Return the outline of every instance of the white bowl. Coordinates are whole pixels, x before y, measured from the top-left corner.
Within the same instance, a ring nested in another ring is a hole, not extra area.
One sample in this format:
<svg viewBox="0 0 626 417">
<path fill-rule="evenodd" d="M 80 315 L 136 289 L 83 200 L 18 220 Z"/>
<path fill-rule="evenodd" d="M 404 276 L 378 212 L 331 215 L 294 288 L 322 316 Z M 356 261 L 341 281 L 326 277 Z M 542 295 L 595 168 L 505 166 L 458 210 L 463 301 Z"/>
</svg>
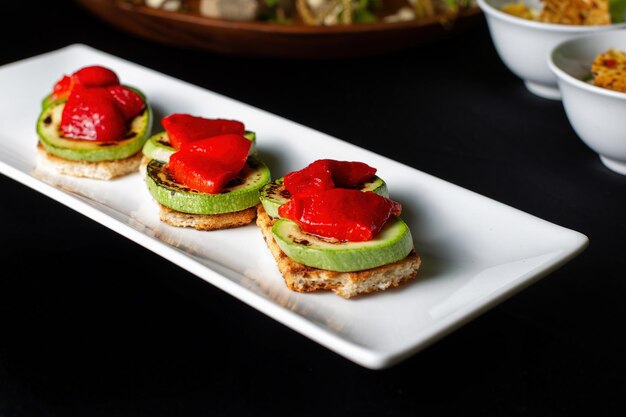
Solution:
<svg viewBox="0 0 626 417">
<path fill-rule="evenodd" d="M 622 28 L 626 28 L 626 23 L 596 26 L 551 24 L 527 20 L 502 12 L 500 7 L 517 0 L 477 0 L 478 5 L 485 15 L 492 41 L 501 59 L 511 72 L 523 80 L 528 90 L 541 97 L 557 100 L 561 98 L 556 78 L 549 68 L 547 62 L 548 55 L 558 43 L 579 35 L 587 34 Z M 525 0 L 526 5 L 535 9 L 539 7 L 539 0 Z"/>
<path fill-rule="evenodd" d="M 557 45 L 550 54 L 548 63 L 549 67 L 558 80 L 565 112 L 575 132 L 586 145 L 598 154 L 606 167 L 622 175 L 626 175 L 626 93 L 595 86 L 586 81 L 591 73 L 591 65 L 596 55 L 610 48 L 615 48 L 626 51 L 626 30 L 615 31 L 583 35 L 563 42 Z"/>
</svg>

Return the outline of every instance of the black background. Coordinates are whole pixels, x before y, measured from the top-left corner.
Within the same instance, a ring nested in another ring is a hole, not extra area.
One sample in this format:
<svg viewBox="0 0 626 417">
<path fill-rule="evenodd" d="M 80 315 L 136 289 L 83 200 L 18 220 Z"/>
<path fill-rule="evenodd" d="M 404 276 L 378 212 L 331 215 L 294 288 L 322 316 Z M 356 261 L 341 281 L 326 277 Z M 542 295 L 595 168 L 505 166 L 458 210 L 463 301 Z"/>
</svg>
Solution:
<svg viewBox="0 0 626 417">
<path fill-rule="evenodd" d="M 565 266 L 399 365 L 383 371 L 367 370 L 322 347 L 151 252 L 74 211 L 2 175 L 0 213 L 0 416 L 7 416 L 334 416 L 359 415 L 392 416 L 477 414 L 507 416 L 623 415 L 626 411 L 625 308 L 626 178 L 607 170 L 592 151 L 579 140 L 566 119 L 561 102 L 542 99 L 530 94 L 499 60 L 484 21 L 462 35 L 397 53 L 375 57 L 329 61 L 301 61 L 237 58 L 158 45 L 120 33 L 68 1 L 2 3 L 0 65 L 79 42 L 280 115 L 358 145 L 547 220 L 588 235 L 591 245 Z"/>
</svg>

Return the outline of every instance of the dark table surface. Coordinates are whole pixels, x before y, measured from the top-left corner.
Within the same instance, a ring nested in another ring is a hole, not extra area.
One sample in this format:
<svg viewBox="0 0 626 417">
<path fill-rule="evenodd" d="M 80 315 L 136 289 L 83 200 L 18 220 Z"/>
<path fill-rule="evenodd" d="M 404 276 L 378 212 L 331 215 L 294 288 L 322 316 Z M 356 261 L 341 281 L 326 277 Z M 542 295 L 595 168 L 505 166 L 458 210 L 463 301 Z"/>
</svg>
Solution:
<svg viewBox="0 0 626 417">
<path fill-rule="evenodd" d="M 626 411 L 626 274 L 626 177 L 608 171 L 572 131 L 560 102 L 532 96 L 499 60 L 483 21 L 460 36 L 389 55 L 326 62 L 236 58 L 151 43 L 116 31 L 71 2 L 4 2 L 2 16 L 16 27 L 2 25 L 1 65 L 79 42 L 250 104 L 379 153 L 443 179 L 588 236 L 590 247 L 566 265 L 397 366 L 378 371 L 362 368 L 284 326 L 161 257 L 51 199 L 7 177 L 1 175 L 0 290 L 0 416 L 232 416 L 459 415 L 476 412 L 480 415 L 516 416 L 625 415 Z M 103 251 L 115 253 L 115 262 L 96 262 Z"/>
</svg>

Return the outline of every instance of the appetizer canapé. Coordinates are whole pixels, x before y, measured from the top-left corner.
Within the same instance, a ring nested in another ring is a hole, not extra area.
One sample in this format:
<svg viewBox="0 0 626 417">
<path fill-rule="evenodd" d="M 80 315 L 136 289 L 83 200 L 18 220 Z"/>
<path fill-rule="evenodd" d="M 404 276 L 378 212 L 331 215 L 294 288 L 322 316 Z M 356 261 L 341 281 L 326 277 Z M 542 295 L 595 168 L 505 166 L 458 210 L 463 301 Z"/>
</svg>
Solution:
<svg viewBox="0 0 626 417">
<path fill-rule="evenodd" d="M 400 219 L 402 205 L 386 197 L 387 189 L 385 183 L 375 175 L 376 169 L 361 162 L 325 159 L 315 161 L 303 169 L 289 173 L 282 179 L 267 185 L 261 191 L 261 204 L 258 209 L 257 223 L 289 289 L 300 292 L 331 290 L 345 298 L 395 287 L 416 277 L 421 261 L 414 248 L 411 233 L 406 223 Z"/>
<path fill-rule="evenodd" d="M 100 66 L 88 66 L 62 77 L 42 101 L 42 109 L 37 123 L 39 164 L 63 174 L 107 180 L 137 171 L 142 157 L 141 150 L 150 133 L 152 125 L 152 110 L 144 95 L 138 89 L 121 84 L 117 74 L 110 69 Z"/>
<path fill-rule="evenodd" d="M 149 191 L 160 207 L 160 219 L 173 226 L 194 228 L 200 230 L 212 230 L 236 227 L 251 223 L 256 218 L 256 207 L 259 203 L 259 190 L 270 181 L 270 172 L 267 166 L 253 155 L 255 137 L 253 133 L 245 131 L 243 123 L 233 120 L 207 119 L 191 115 L 175 114 L 163 119 L 164 132 L 155 135 L 144 145 L 145 178 Z"/>
</svg>

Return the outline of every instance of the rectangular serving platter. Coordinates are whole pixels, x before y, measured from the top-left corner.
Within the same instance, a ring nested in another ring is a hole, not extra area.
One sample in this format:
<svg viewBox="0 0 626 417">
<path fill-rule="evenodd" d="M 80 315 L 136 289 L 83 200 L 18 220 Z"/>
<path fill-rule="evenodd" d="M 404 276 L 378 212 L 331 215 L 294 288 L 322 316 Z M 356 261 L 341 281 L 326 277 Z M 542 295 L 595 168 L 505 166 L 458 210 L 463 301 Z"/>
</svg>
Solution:
<svg viewBox="0 0 626 417">
<path fill-rule="evenodd" d="M 353 362 L 371 369 L 383 369 L 399 363 L 571 260 L 586 248 L 589 240 L 585 235 L 549 222 L 341 140 L 246 104 L 81 44 L 74 44 L 67 47 L 0 67 L 0 89 L 5 99 L 0 102 L 0 172 L 75 210 L 152 251 L 272 318 Z M 423 261 L 416 281 L 400 288 L 347 300 L 330 293 L 300 294 L 287 289 L 257 226 L 253 224 L 240 228 L 210 232 L 171 227 L 159 221 L 158 210 L 139 173 L 110 181 L 103 181 L 65 177 L 37 169 L 35 122 L 40 111 L 41 100 L 59 77 L 84 66 L 98 64 L 114 69 L 124 84 L 141 88 L 155 109 L 155 133 L 160 127 L 160 118 L 173 112 L 243 120 L 247 128 L 256 132 L 259 157 L 269 165 L 274 179 L 320 158 L 361 161 L 377 168 L 377 174 L 387 182 L 391 198 L 403 204 L 402 217 L 411 229 L 416 249 Z"/>
</svg>

